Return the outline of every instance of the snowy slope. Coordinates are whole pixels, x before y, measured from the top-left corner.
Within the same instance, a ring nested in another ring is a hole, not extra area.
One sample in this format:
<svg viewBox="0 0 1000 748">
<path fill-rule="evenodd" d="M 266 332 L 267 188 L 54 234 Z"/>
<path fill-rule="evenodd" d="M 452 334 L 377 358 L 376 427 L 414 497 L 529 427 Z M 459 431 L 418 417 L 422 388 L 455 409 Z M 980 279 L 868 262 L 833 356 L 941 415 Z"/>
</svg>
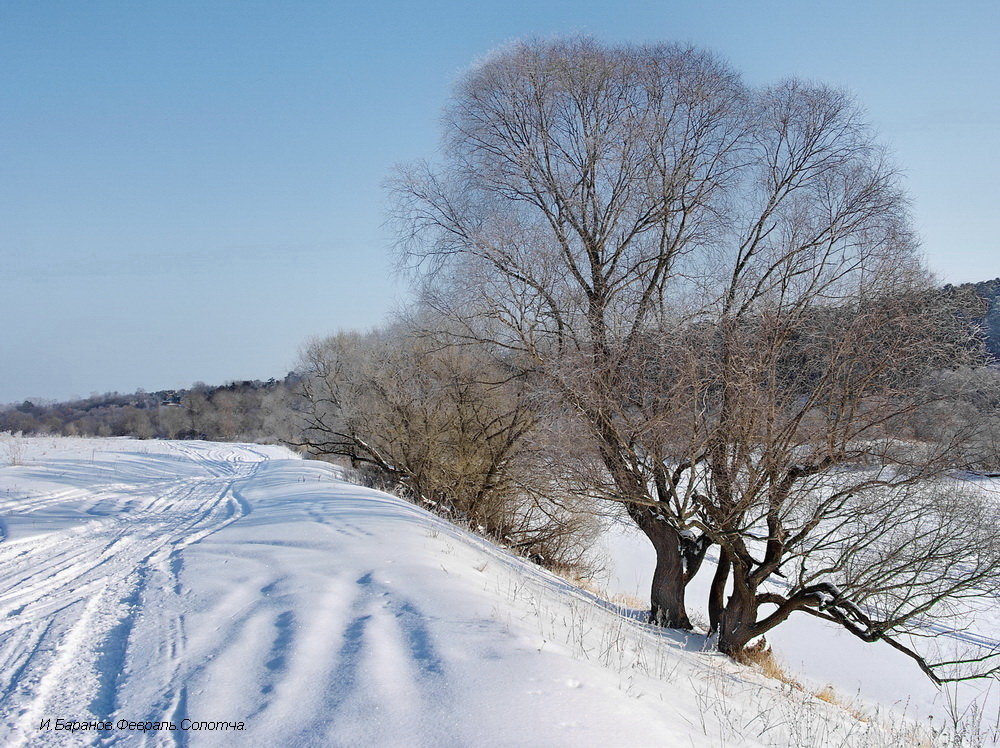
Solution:
<svg viewBox="0 0 1000 748">
<path fill-rule="evenodd" d="M 0 467 L 0 516 L 5 539 L 0 545 L 0 743 L 7 745 L 87 744 L 172 745 L 905 745 L 917 738 L 912 725 L 859 721 L 835 706 L 750 673 L 715 654 L 700 652 L 701 639 L 656 631 L 634 620 L 639 611 L 620 610 L 396 497 L 341 482 L 333 466 L 298 459 L 283 449 L 251 445 L 117 440 L 27 439 L 21 465 Z M 48 718 L 92 722 L 242 723 L 243 730 L 108 730 L 71 732 L 40 728 Z"/>
<path fill-rule="evenodd" d="M 911 660 L 885 645 L 865 643 L 835 625 L 799 613 L 767 634 L 767 640 L 779 663 L 793 677 L 816 691 L 830 685 L 841 700 L 868 713 L 882 712 L 888 717 L 899 715 L 946 727 L 957 717 L 964 721 L 965 732 L 977 733 L 971 744 L 1000 742 L 1000 684 L 995 680 L 976 680 L 937 688 Z M 648 595 L 656 556 L 650 543 L 633 525 L 623 522 L 610 525 L 602 537 L 603 555 L 607 560 L 602 586 L 611 594 L 645 599 Z M 984 647 L 983 651 L 1000 650 L 1000 599 L 983 597 L 979 619 L 966 630 L 940 633 L 936 638 L 944 653 L 969 641 Z M 710 551 L 700 574 L 688 585 L 687 606 L 695 616 L 706 609 L 710 584 L 718 557 Z M 997 481 L 981 481 L 983 490 L 1000 495 Z M 927 641 L 918 645 L 926 651 Z"/>
</svg>

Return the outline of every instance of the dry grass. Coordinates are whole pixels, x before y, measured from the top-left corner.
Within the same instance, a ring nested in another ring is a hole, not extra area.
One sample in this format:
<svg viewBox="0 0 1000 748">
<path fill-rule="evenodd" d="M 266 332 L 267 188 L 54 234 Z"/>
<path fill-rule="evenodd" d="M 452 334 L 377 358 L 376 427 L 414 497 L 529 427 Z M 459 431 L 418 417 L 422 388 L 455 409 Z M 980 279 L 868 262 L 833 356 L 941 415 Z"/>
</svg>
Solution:
<svg viewBox="0 0 1000 748">
<path fill-rule="evenodd" d="M 844 700 L 838 692 L 831 685 L 826 685 L 818 691 L 813 694 L 816 698 L 839 708 L 846 712 L 858 721 L 869 723 L 870 717 L 855 704 Z"/>
<path fill-rule="evenodd" d="M 735 659 L 742 664 L 752 667 L 766 677 L 782 682 L 798 690 L 804 690 L 801 684 L 788 673 L 775 657 L 766 640 L 763 637 L 755 643 L 745 648 Z"/>
<path fill-rule="evenodd" d="M 644 601 L 636 596 L 627 594 L 615 594 L 610 596 L 609 602 L 611 602 L 622 607 L 635 610 L 641 610 L 648 609 L 648 602 Z"/>
<path fill-rule="evenodd" d="M 813 694 L 818 699 L 834 705 L 843 705 L 833 687 L 828 684 Z"/>
<path fill-rule="evenodd" d="M 806 691 L 801 683 L 791 676 L 778 661 L 769 647 L 765 639 L 761 638 L 758 642 L 746 648 L 736 659 L 742 664 L 752 667 L 766 677 L 779 681 L 799 691 Z M 811 694 L 817 699 L 841 709 L 857 720 L 866 723 L 870 721 L 870 717 L 855 705 L 844 700 L 830 684 Z"/>
<path fill-rule="evenodd" d="M 602 589 L 592 580 L 580 574 L 577 568 L 573 566 L 564 564 L 553 564 L 545 568 L 568 582 L 602 599 L 608 599 L 607 593 Z"/>
<path fill-rule="evenodd" d="M 554 565 L 545 568 L 575 586 L 588 592 L 605 601 L 623 608 L 633 610 L 648 610 L 648 601 L 643 600 L 636 596 L 627 594 L 610 594 L 590 578 L 580 574 L 576 568 L 566 565 Z"/>
</svg>

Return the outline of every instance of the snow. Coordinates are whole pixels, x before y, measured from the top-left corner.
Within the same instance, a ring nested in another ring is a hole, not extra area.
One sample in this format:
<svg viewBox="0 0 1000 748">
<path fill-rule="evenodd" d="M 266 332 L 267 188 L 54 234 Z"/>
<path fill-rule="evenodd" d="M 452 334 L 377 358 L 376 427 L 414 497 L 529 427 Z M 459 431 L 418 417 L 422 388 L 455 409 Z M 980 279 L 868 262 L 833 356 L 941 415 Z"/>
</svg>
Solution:
<svg viewBox="0 0 1000 748">
<path fill-rule="evenodd" d="M 970 682 L 939 689 L 924 675 L 913 661 L 884 644 L 863 642 L 840 627 L 806 615 L 794 615 L 765 636 L 778 661 L 790 675 L 816 691 L 826 686 L 832 686 L 841 700 L 869 714 L 880 713 L 891 719 L 898 717 L 915 719 L 938 728 L 951 722 L 954 713 L 964 714 L 966 720 L 981 720 L 982 737 L 997 742 L 1000 734 L 1000 683 L 990 680 Z M 651 544 L 636 528 L 624 522 L 609 526 L 602 539 L 607 566 L 603 583 L 609 594 L 648 598 L 655 558 Z M 949 633 L 951 637 L 976 641 L 988 648 L 1000 648 L 1000 601 L 993 597 L 983 597 L 982 615 L 973 629 Z M 710 584 L 718 558 L 710 551 L 700 572 L 687 588 L 687 605 L 696 622 L 698 612 L 705 610 Z M 819 593 L 828 603 L 833 601 L 831 594 Z M 996 491 L 997 485 L 991 485 L 984 490 Z"/>
<path fill-rule="evenodd" d="M 902 745 L 920 737 L 909 722 L 858 721 L 842 708 L 760 676 L 704 649 L 703 637 L 653 629 L 640 622 L 641 611 L 618 608 L 397 497 L 342 482 L 334 466 L 300 459 L 283 448 L 213 443 L 25 438 L 20 463 L 0 469 L 0 743 L 7 745 L 574 745 Z M 117 727 L 118 722 L 223 722 L 245 728 L 143 731 Z M 71 732 L 40 728 L 47 718 L 102 723 L 102 729 Z M 619 580 L 636 573 L 621 567 Z"/>
</svg>

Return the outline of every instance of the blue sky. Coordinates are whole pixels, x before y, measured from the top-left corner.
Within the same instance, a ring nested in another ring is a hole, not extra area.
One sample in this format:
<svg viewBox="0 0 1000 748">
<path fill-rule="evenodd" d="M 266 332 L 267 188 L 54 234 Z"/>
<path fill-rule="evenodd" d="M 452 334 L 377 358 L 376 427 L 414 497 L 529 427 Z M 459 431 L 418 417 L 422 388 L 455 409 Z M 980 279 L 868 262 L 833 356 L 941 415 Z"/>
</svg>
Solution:
<svg viewBox="0 0 1000 748">
<path fill-rule="evenodd" d="M 382 182 L 393 164 L 435 155 L 440 110 L 457 75 L 496 46 L 519 37 L 587 33 L 608 41 L 691 41 L 723 55 L 754 84 L 795 76 L 841 85 L 856 94 L 907 174 L 914 215 L 930 265 L 942 279 L 957 282 L 1000 277 L 1000 2 L 985 2 L 693 2 L 333 2 L 60 2 L 0 0 L 0 402 L 85 395 L 95 391 L 148 389 L 284 375 L 307 337 L 378 323 L 406 292 L 391 276 Z"/>
</svg>

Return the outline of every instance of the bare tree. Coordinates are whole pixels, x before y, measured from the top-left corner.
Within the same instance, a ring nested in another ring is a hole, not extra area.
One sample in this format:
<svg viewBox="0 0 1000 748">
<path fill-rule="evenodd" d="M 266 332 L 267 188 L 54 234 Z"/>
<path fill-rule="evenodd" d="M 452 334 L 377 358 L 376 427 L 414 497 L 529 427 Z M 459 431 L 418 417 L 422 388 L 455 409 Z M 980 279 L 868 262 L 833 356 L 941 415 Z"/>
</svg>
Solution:
<svg viewBox="0 0 1000 748">
<path fill-rule="evenodd" d="M 605 48 L 585 38 L 559 42 L 516 44 L 476 68 L 459 84 L 446 115 L 446 164 L 438 172 L 423 164 L 401 172 L 394 184 L 405 255 L 422 263 L 432 279 L 424 299 L 464 327 L 457 335 L 471 341 L 489 341 L 518 355 L 521 366 L 539 372 L 580 418 L 597 448 L 606 477 L 594 490 L 626 504 L 630 515 L 653 543 L 658 557 L 652 592 L 652 619 L 663 625 L 689 628 L 683 590 L 704 556 L 705 544 L 671 502 L 669 482 L 655 481 L 657 447 L 644 443 L 650 424 L 621 396 L 634 374 L 631 363 L 651 330 L 658 327 L 676 261 L 691 250 L 720 239 L 728 191 L 737 181 L 748 134 L 746 92 L 735 74 L 715 57 L 691 48 L 672 46 Z"/>
<path fill-rule="evenodd" d="M 923 383 L 933 393 L 936 405 L 921 410 L 912 416 L 909 425 L 916 437 L 927 441 L 939 439 L 958 430 L 968 431 L 971 424 L 976 424 L 975 437 L 965 442 L 965 461 L 974 472 L 995 476 L 1000 475 L 1000 370 L 994 365 L 982 367 L 960 366 L 935 372 Z"/>
<path fill-rule="evenodd" d="M 594 526 L 591 515 L 575 507 L 572 495 L 563 499 L 551 480 L 535 468 L 538 450 L 526 438 L 541 417 L 524 382 L 477 350 L 442 346 L 432 339 L 414 337 L 398 326 L 367 334 L 345 333 L 312 343 L 303 354 L 300 389 L 304 426 L 301 444 L 315 453 L 345 457 L 353 467 L 366 469 L 392 486 L 402 486 L 412 499 L 463 520 L 485 534 L 550 565 L 582 563 L 588 548 L 586 538 Z"/>
<path fill-rule="evenodd" d="M 423 271 L 423 299 L 452 320 L 454 339 L 506 349 L 519 366 L 538 375 L 579 421 L 593 446 L 563 469 L 583 494 L 621 501 L 658 552 L 651 594 L 651 621 L 687 628 L 684 590 L 713 542 L 721 548 L 708 608 L 721 650 L 737 657 L 750 641 L 800 610 L 838 622 L 863 639 L 888 641 L 933 671 L 933 666 L 894 636 L 937 614 L 953 613 L 957 601 L 996 579 L 995 518 L 973 500 L 957 501 L 940 479 L 957 464 L 972 432 L 960 424 L 936 441 L 918 441 L 907 429 L 914 416 L 941 402 L 922 384 L 932 372 L 976 362 L 977 342 L 948 298 L 932 292 L 911 231 L 898 177 L 851 98 L 838 90 L 792 81 L 753 91 L 711 55 L 683 46 L 611 47 L 576 40 L 515 45 L 478 66 L 459 84 L 445 116 L 445 163 L 403 170 L 394 182 L 404 255 Z M 988 523 L 984 537 L 958 530 L 975 517 Z"/>
<path fill-rule="evenodd" d="M 696 402 L 702 403 L 691 435 L 700 452 L 689 464 L 688 487 L 696 497 L 703 530 L 722 550 L 708 610 L 722 651 L 737 656 L 748 642 L 800 610 L 834 620 L 868 641 L 883 639 L 916 658 L 934 678 L 926 662 L 892 637 L 970 593 L 996 583 L 1000 562 L 990 538 L 996 520 L 972 499 L 954 500 L 937 480 L 962 463 L 975 427 L 959 424 L 933 441 L 916 442 L 906 429 L 909 418 L 942 402 L 921 384 L 934 371 L 981 362 L 981 345 L 956 299 L 933 290 L 908 227 L 905 203 L 894 172 L 848 98 L 830 89 L 789 82 L 762 92 L 745 184 L 732 198 L 733 231 L 728 241 L 697 255 L 692 267 L 704 295 L 688 358 L 699 360 Z M 961 530 L 974 516 L 987 525 L 985 538 Z M 781 592 L 763 588 L 779 575 Z M 733 590 L 724 600 L 726 576 Z M 775 606 L 765 615 L 757 615 L 762 606 Z"/>
<path fill-rule="evenodd" d="M 955 308 L 928 293 L 896 286 L 894 296 L 883 286 L 877 295 L 831 299 L 831 293 L 787 307 L 771 303 L 737 320 L 719 319 L 715 335 L 697 340 L 703 409 L 698 428 L 707 447 L 689 482 L 706 532 L 719 544 L 721 556 L 710 599 L 710 620 L 719 633 L 718 648 L 737 657 L 748 643 L 800 611 L 834 622 L 866 641 L 884 640 L 915 659 L 932 679 L 945 678 L 912 646 L 912 638 L 928 634 L 935 619 L 958 616 L 965 599 L 994 592 L 1000 579 L 1000 549 L 996 541 L 997 514 L 979 493 L 948 477 L 965 459 L 965 447 L 978 429 L 976 421 L 940 433 L 932 440 L 917 440 L 907 426 L 914 414 L 939 408 L 949 400 L 920 385 L 924 375 L 941 367 L 976 358 Z"/>
<path fill-rule="evenodd" d="M 0 432 L 0 444 L 2 444 L 6 464 L 13 466 L 22 465 L 24 445 L 22 432 Z"/>
</svg>

